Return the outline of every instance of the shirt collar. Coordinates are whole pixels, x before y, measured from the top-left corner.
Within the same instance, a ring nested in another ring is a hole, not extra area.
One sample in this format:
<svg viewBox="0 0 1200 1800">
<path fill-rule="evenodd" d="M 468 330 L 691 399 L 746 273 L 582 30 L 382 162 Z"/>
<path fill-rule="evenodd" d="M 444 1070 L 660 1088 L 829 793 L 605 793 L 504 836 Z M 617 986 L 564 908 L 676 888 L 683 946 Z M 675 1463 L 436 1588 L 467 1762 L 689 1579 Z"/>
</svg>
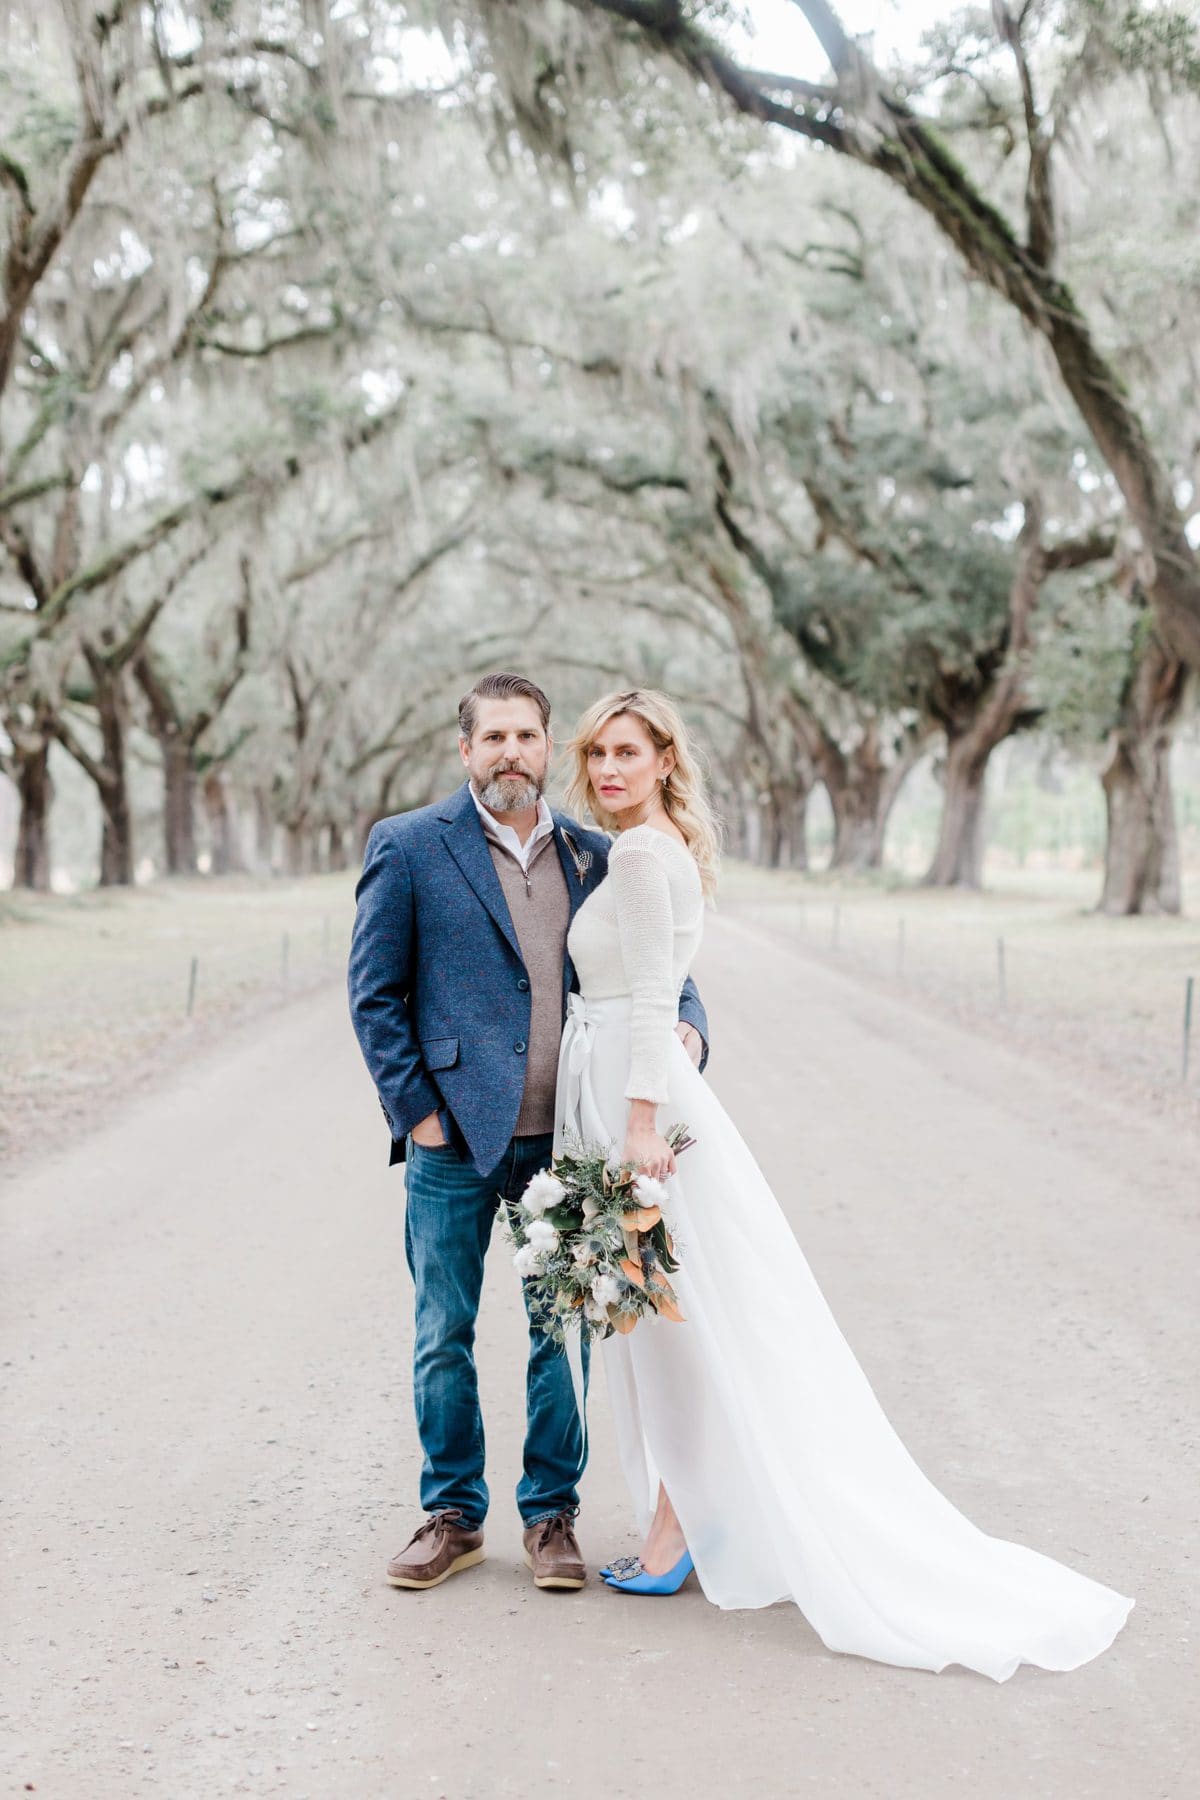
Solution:
<svg viewBox="0 0 1200 1800">
<path fill-rule="evenodd" d="M 472 783 L 468 782 L 468 788 L 486 834 L 494 841 L 515 856 L 522 867 L 526 867 L 535 846 L 545 837 L 552 834 L 554 829 L 553 816 L 543 794 L 539 795 L 534 829 L 523 844 L 514 829 L 498 820 L 479 798 Z"/>
</svg>

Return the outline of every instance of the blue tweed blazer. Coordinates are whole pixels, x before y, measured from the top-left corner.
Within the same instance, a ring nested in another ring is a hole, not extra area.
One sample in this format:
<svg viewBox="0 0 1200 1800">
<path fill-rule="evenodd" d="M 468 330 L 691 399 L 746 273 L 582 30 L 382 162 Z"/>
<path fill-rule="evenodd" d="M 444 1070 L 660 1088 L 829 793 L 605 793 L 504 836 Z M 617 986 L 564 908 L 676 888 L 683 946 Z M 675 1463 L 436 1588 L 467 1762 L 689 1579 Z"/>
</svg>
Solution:
<svg viewBox="0 0 1200 1800">
<path fill-rule="evenodd" d="M 437 1110 L 446 1136 L 484 1174 L 498 1165 L 511 1140 L 520 1108 L 531 1015 L 530 990 L 516 934 L 469 785 L 465 784 L 446 801 L 381 820 L 370 830 L 360 882 L 348 971 L 350 1010 L 356 1034 L 390 1129 L 392 1163 L 404 1160 L 406 1136 L 414 1124 Z M 554 811 L 554 843 L 565 873 L 572 914 L 606 875 L 609 839 Z M 707 1044 L 707 1019 L 690 978 L 681 995 L 680 1017 L 696 1026 Z M 569 957 L 563 959 L 563 1013 L 576 978 Z M 592 856 L 581 880 L 571 848 Z"/>
</svg>

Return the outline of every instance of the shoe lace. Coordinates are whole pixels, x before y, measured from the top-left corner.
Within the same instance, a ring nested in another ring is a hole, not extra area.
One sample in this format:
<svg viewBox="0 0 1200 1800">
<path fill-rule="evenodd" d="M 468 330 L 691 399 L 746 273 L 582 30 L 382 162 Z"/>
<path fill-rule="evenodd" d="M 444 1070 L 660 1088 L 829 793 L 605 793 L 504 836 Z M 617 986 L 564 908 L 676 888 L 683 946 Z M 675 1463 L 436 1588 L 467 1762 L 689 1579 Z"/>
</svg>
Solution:
<svg viewBox="0 0 1200 1800">
<path fill-rule="evenodd" d="M 574 1514 L 568 1511 L 563 1511 L 543 1521 L 538 1541 L 538 1550 L 545 1550 L 556 1533 L 565 1540 L 572 1534 Z"/>
<path fill-rule="evenodd" d="M 430 1514 L 423 1525 L 416 1531 L 411 1541 L 415 1543 L 437 1531 L 442 1527 L 443 1523 L 461 1520 L 462 1516 L 461 1509 L 454 1508 L 443 1510 Z"/>
</svg>

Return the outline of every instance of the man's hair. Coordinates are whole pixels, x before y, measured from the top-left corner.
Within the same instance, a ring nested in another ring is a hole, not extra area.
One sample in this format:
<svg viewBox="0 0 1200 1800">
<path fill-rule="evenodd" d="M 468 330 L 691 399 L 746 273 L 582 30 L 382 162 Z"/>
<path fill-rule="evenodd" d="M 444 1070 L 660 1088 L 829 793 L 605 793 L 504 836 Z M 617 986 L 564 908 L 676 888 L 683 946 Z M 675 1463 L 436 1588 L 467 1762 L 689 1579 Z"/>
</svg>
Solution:
<svg viewBox="0 0 1200 1800">
<path fill-rule="evenodd" d="M 550 702 L 542 689 L 526 677 L 514 673 L 498 672 L 482 676 L 459 702 L 458 711 L 459 730 L 462 737 L 470 742 L 478 720 L 478 704 L 479 700 L 525 698 L 533 702 L 539 713 L 543 729 L 549 731 Z"/>
</svg>

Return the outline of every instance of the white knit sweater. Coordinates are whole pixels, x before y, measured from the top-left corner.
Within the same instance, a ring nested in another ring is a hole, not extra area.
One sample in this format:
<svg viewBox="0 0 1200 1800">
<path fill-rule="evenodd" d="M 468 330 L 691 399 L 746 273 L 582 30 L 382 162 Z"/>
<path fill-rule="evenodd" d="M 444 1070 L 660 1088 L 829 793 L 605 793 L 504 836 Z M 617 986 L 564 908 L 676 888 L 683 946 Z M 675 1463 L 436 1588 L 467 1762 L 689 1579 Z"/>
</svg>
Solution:
<svg viewBox="0 0 1200 1800">
<path fill-rule="evenodd" d="M 667 1099 L 670 1040 L 678 1020 L 679 994 L 702 938 L 703 902 L 699 872 L 690 851 L 680 842 L 651 826 L 636 826 L 620 834 L 610 852 L 607 877 L 579 909 L 568 933 L 568 947 L 585 1000 L 632 996 L 630 1071 L 624 1097 L 661 1103 Z"/>
</svg>

